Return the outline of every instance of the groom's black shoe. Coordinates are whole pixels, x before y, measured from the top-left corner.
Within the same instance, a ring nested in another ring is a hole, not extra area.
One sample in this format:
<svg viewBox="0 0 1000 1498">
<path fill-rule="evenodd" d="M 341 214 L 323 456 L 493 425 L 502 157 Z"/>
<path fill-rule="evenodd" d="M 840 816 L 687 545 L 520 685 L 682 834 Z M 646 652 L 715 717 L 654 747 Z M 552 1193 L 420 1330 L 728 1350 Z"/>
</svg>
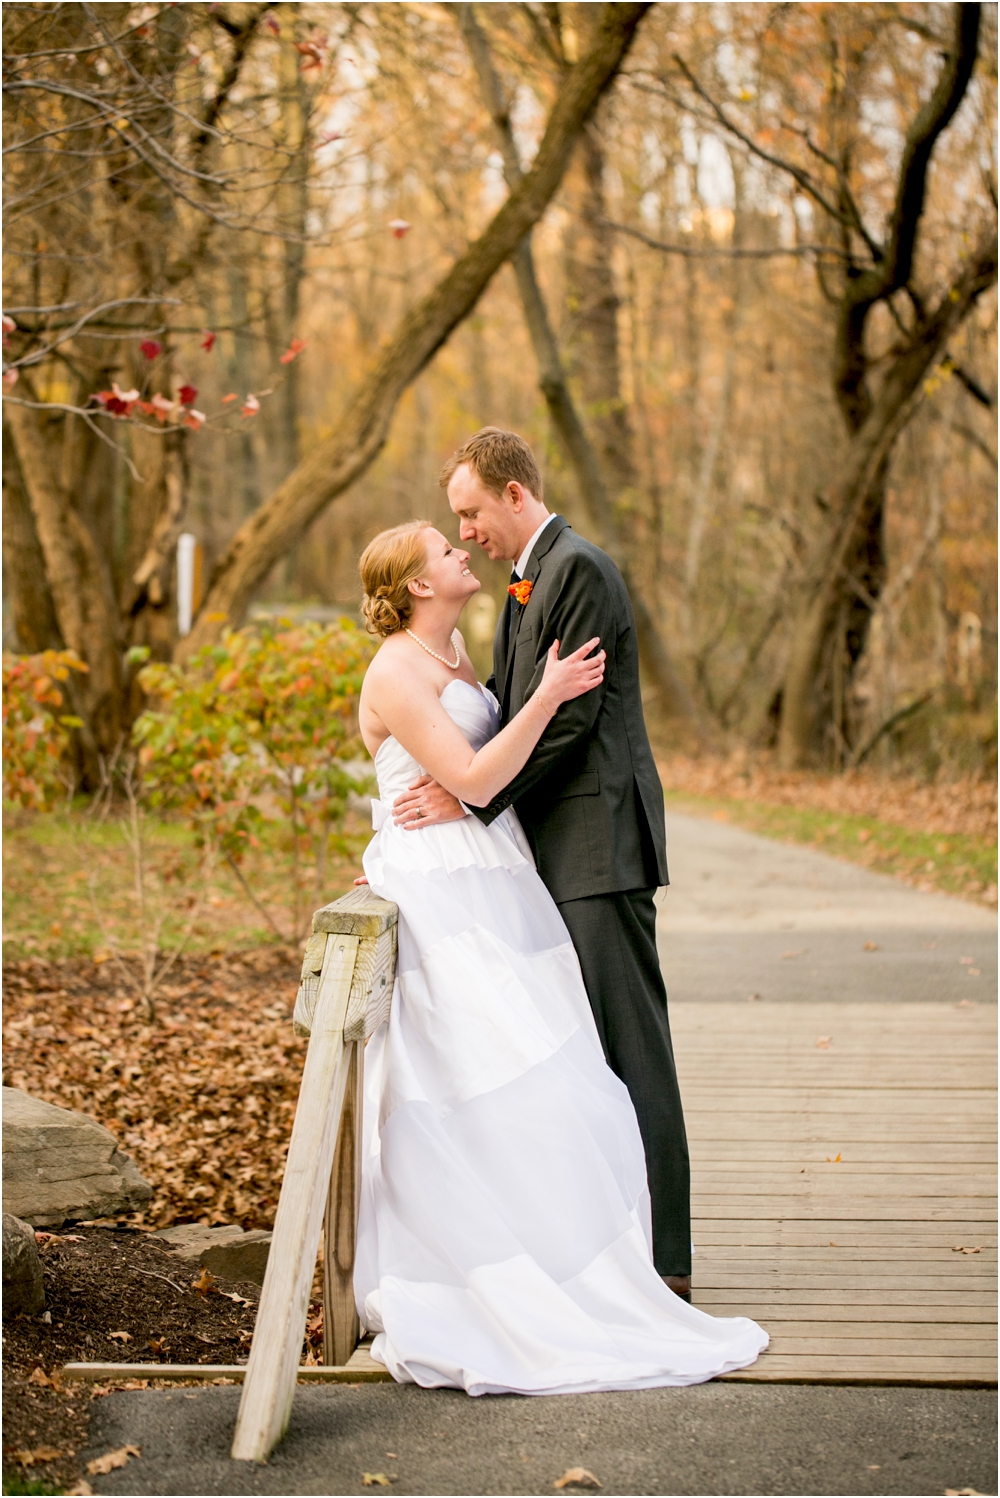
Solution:
<svg viewBox="0 0 1000 1498">
<path fill-rule="evenodd" d="M 665 1275 L 661 1277 L 666 1285 L 682 1300 L 692 1304 L 691 1281 L 690 1275 Z"/>
</svg>

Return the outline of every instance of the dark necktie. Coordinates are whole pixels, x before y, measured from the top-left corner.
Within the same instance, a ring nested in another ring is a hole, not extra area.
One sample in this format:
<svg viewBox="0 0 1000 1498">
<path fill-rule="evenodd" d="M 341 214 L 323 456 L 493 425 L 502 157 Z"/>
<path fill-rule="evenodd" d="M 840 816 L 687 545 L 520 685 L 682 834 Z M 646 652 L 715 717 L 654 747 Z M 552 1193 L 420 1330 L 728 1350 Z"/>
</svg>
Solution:
<svg viewBox="0 0 1000 1498">
<path fill-rule="evenodd" d="M 509 658 L 511 641 L 518 604 L 512 595 L 509 595 L 510 599 L 507 621 L 507 629 L 506 652 Z M 513 567 L 510 580 L 511 585 L 521 582 L 521 578 L 516 569 Z"/>
</svg>

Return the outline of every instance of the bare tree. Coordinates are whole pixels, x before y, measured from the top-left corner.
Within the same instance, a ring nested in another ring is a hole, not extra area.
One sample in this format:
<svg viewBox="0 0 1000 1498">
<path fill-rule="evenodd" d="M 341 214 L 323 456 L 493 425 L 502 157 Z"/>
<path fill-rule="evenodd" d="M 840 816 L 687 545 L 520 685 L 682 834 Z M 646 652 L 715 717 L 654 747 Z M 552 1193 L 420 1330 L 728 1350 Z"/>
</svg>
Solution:
<svg viewBox="0 0 1000 1498">
<path fill-rule="evenodd" d="M 701 110 L 752 155 L 790 177 L 828 223 L 840 255 L 840 272 L 817 270 L 836 316 L 831 381 L 846 433 L 834 475 L 818 499 L 824 520 L 809 550 L 789 611 L 790 649 L 780 688 L 779 754 L 785 767 L 800 764 L 825 745 L 837 763 L 850 756 L 845 707 L 850 677 L 859 662 L 886 574 L 884 522 L 887 474 L 895 442 L 918 404 L 925 379 L 982 293 L 995 283 L 998 268 L 995 214 L 982 228 L 967 227 L 978 236 L 952 272 L 950 283 L 934 292 L 921 291 L 916 283 L 915 266 L 933 149 L 964 99 L 976 62 L 981 7 L 972 3 L 951 7 L 951 27 L 938 79 L 929 97 L 913 114 L 904 140 L 886 232 L 881 237 L 868 226 L 862 213 L 854 164 L 856 94 L 837 80 L 862 57 L 839 54 L 832 59 L 830 111 L 836 118 L 829 148 L 817 144 L 808 128 L 794 127 L 810 155 L 808 166 L 775 154 L 705 87 L 683 58 L 674 58 Z M 897 331 L 893 343 L 874 352 L 869 324 L 874 308 L 887 306 Z"/>
</svg>

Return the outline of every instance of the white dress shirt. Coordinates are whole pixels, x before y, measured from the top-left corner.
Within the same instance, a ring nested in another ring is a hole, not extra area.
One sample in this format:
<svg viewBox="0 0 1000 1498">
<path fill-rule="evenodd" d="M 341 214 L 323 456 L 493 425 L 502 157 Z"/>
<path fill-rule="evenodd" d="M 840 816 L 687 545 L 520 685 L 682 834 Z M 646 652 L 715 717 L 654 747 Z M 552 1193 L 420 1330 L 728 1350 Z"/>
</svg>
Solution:
<svg viewBox="0 0 1000 1498">
<path fill-rule="evenodd" d="M 550 513 L 536 530 L 515 563 L 514 568 L 519 578 L 523 578 L 525 568 L 532 552 L 540 536 L 548 524 L 555 518 L 554 514 Z"/>
</svg>

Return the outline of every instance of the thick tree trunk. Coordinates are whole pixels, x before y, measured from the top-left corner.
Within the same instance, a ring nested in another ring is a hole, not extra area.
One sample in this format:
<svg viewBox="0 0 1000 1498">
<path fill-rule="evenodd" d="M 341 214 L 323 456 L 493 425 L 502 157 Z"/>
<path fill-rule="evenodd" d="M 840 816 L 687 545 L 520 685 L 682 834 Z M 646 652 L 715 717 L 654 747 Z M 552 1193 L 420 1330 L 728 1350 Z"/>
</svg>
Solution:
<svg viewBox="0 0 1000 1498">
<path fill-rule="evenodd" d="M 44 558 L 37 534 L 13 439 L 5 413 L 3 451 L 3 558 L 4 584 L 10 607 L 14 638 L 11 646 L 20 653 L 29 654 L 63 647 L 51 594 L 46 578 Z"/>
<path fill-rule="evenodd" d="M 6 414 L 29 499 L 60 633 L 66 646 L 77 651 L 90 668 L 82 686 L 84 702 L 96 748 L 105 753 L 113 751 L 121 730 L 121 655 L 120 622 L 113 588 L 109 558 L 102 553 L 93 536 L 68 499 L 53 469 L 51 420 L 33 409 L 7 402 Z M 59 426 L 67 418 L 57 417 Z"/>
<path fill-rule="evenodd" d="M 832 679 L 824 685 L 824 655 L 832 667 L 837 657 L 831 638 L 840 633 L 847 651 L 847 630 L 852 628 L 858 655 L 863 647 L 870 619 L 861 624 L 856 605 L 865 603 L 854 568 L 862 565 L 868 569 L 869 615 L 884 576 L 885 562 L 881 530 L 885 479 L 894 444 L 915 409 L 924 378 L 983 291 L 995 283 L 997 272 L 997 243 L 995 231 L 967 260 L 965 271 L 922 324 L 919 337 L 895 359 L 863 425 L 849 443 L 839 477 L 829 491 L 831 520 L 815 547 L 799 592 L 790 627 L 791 648 L 783 683 L 778 747 L 781 766 L 791 769 L 814 757 L 822 744 L 822 702 L 832 696 Z"/>
<path fill-rule="evenodd" d="M 545 210 L 559 184 L 575 142 L 602 95 L 615 76 L 648 4 L 605 4 L 591 49 L 563 81 L 533 166 L 487 227 L 438 285 L 413 308 L 356 393 L 334 433 L 307 456 L 235 536 L 214 577 L 196 625 L 177 650 L 184 656 L 217 637 L 223 619 L 238 623 L 264 576 L 329 502 L 365 472 L 384 443 L 398 398 L 473 307 L 491 279 Z"/>
<path fill-rule="evenodd" d="M 645 673 L 658 690 L 662 709 L 667 715 L 695 721 L 694 705 L 684 684 L 676 672 L 651 611 L 631 573 L 613 505 L 596 453 L 581 420 L 568 386 L 561 356 L 535 269 L 531 234 L 519 244 L 511 259 L 538 370 L 539 383 L 558 440 L 574 474 L 591 537 L 613 557 L 622 572 L 633 604 L 640 656 Z M 513 189 L 523 177 L 507 110 L 487 42 L 470 3 L 456 6 L 462 30 L 479 77 L 484 99 L 498 133 L 508 185 Z"/>
</svg>

